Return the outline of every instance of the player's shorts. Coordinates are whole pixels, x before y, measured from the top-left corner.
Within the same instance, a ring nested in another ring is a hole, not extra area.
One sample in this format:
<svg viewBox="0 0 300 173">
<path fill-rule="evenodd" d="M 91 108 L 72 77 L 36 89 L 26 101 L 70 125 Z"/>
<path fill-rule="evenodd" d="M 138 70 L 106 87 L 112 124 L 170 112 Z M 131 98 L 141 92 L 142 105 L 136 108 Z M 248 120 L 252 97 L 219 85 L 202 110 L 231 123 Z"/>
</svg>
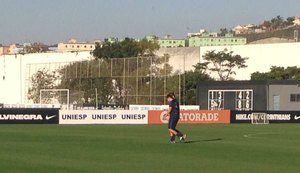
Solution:
<svg viewBox="0 0 300 173">
<path fill-rule="evenodd" d="M 180 118 L 178 117 L 180 116 L 175 116 L 171 115 L 169 121 L 168 125 L 168 129 L 175 129 L 178 122 Z"/>
</svg>

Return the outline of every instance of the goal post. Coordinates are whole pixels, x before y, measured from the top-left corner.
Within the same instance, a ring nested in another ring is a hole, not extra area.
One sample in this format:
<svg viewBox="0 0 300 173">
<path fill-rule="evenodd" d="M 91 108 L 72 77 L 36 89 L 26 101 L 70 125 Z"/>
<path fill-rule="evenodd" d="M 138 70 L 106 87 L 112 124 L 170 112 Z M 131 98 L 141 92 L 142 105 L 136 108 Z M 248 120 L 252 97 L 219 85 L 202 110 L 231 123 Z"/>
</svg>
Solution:
<svg viewBox="0 0 300 173">
<path fill-rule="evenodd" d="M 252 113 L 251 118 L 251 123 L 254 124 L 269 124 L 269 121 L 267 113 L 262 113 L 256 112 L 258 113 Z"/>
<path fill-rule="evenodd" d="M 70 96 L 69 89 L 41 89 L 40 92 L 40 104 L 48 104 L 57 105 L 66 106 L 68 110 L 70 103 Z"/>
</svg>

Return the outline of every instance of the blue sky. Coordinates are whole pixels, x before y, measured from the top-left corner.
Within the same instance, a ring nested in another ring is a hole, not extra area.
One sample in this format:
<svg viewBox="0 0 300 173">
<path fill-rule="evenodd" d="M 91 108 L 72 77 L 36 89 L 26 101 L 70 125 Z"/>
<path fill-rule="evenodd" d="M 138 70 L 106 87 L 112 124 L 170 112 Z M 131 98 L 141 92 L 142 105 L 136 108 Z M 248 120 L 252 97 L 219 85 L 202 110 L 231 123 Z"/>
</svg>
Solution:
<svg viewBox="0 0 300 173">
<path fill-rule="evenodd" d="M 13 43 L 34 42 L 38 41 L 50 44 L 67 40 L 72 37 L 82 41 L 98 39 L 102 39 L 110 36 L 139 38 L 153 34 L 160 36 L 167 34 L 171 34 L 175 37 L 184 38 L 187 32 L 195 32 L 202 28 L 212 31 L 217 31 L 222 27 L 226 27 L 231 28 L 238 24 L 249 23 L 258 23 L 265 19 L 269 19 L 275 16 L 280 15 L 284 17 L 299 15 L 300 0 L 0 0 L 0 43 L 5 44 Z"/>
</svg>

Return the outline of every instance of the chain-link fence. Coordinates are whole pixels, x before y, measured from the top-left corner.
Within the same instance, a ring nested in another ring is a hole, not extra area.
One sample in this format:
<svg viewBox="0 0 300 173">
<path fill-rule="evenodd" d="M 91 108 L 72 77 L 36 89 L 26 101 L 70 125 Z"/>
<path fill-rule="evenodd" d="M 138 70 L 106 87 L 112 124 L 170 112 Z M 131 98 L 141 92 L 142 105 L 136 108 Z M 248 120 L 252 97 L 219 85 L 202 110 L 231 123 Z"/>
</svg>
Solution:
<svg viewBox="0 0 300 173">
<path fill-rule="evenodd" d="M 111 59 L 96 59 L 92 60 L 68 63 L 28 64 L 26 70 L 27 70 L 26 79 L 26 90 L 30 89 L 32 85 L 32 81 L 31 78 L 35 73 L 43 68 L 47 68 L 51 72 L 55 71 L 58 77 L 55 83 L 56 89 L 69 89 L 69 103 L 80 106 L 88 105 L 92 106 L 96 106 L 100 104 L 112 104 L 127 105 L 132 104 L 157 105 L 166 104 L 165 95 L 169 92 L 174 92 L 183 105 L 185 102 L 185 78 L 184 71 L 187 70 L 185 56 L 170 59 L 169 55 L 165 55 L 160 57 L 156 56 L 150 57 L 121 58 Z"/>
</svg>

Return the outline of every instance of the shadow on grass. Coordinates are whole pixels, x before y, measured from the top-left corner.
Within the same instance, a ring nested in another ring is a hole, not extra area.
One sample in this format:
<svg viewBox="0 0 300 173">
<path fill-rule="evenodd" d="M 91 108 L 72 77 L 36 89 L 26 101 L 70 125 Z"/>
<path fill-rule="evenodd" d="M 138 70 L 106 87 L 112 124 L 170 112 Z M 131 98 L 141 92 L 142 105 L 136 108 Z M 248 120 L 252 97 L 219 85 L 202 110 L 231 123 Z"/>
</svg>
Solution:
<svg viewBox="0 0 300 173">
<path fill-rule="evenodd" d="M 211 139 L 197 140 L 186 141 L 185 143 L 189 144 L 196 143 L 211 142 L 220 141 L 225 139 L 221 138 L 214 138 L 216 139 Z"/>
</svg>

